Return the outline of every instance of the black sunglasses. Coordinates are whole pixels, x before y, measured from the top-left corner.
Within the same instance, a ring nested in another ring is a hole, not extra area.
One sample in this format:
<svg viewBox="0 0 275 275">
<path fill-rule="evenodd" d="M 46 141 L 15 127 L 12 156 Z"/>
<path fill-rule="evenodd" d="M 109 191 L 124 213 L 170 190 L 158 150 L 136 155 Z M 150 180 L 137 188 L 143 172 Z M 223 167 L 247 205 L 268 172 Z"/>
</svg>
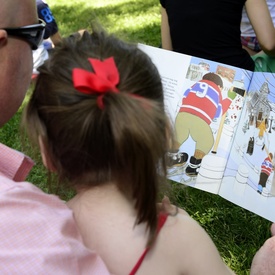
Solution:
<svg viewBox="0 0 275 275">
<path fill-rule="evenodd" d="M 43 39 L 46 24 L 43 20 L 39 19 L 39 24 L 29 25 L 16 28 L 0 28 L 6 31 L 8 35 L 14 36 L 25 40 L 31 45 L 32 50 L 36 50 L 41 43 Z"/>
</svg>

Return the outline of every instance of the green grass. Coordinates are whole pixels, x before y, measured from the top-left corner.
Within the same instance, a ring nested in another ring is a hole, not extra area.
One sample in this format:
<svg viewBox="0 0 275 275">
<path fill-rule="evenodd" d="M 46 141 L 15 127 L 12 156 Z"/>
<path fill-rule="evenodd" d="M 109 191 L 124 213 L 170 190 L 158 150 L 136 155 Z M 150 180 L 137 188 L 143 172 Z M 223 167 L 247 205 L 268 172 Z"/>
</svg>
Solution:
<svg viewBox="0 0 275 275">
<path fill-rule="evenodd" d="M 172 189 L 172 201 L 179 206 L 187 210 L 191 216 L 199 222 L 212 238 L 226 263 L 239 275 L 249 274 L 250 264 L 255 253 L 269 235 L 270 222 L 221 198 L 219 196 L 197 190 L 175 183 L 171 183 Z M 151 45 L 156 46 L 160 45 L 160 9 L 158 0 L 95 0 L 91 1 L 81 0 L 48 0 L 55 17 L 59 24 L 60 31 L 63 35 L 67 35 L 78 30 L 90 27 L 90 22 L 95 20 L 102 24 L 109 32 L 113 32 L 119 37 L 128 41 L 135 42 L 140 42 Z M 18 150 L 23 150 L 35 159 L 36 165 L 27 179 L 47 192 L 51 192 L 47 183 L 47 173 L 42 164 L 39 156 L 33 152 L 28 145 L 22 148 L 18 127 L 22 110 L 21 108 L 11 121 L 0 130 L 0 141 Z M 65 199 L 73 195 L 71 192 L 63 192 L 59 189 L 59 195 Z M 29 99 L 27 96 L 25 102 Z"/>
<path fill-rule="evenodd" d="M 89 28 L 92 21 L 96 20 L 100 23 L 110 32 L 115 33 L 121 38 L 134 42 L 140 42 L 156 46 L 160 44 L 160 30 L 159 26 L 160 22 L 160 8 L 157 0 L 141 0 L 129 1 L 125 0 L 107 1 L 79 1 L 75 0 L 67 1 L 47 1 L 51 6 L 56 19 L 59 23 L 60 28 L 63 35 L 66 35 L 81 29 Z"/>
<path fill-rule="evenodd" d="M 190 187 L 185 187 L 176 183 L 172 183 L 174 197 L 174 202 L 183 207 L 193 218 L 199 222 L 212 238 L 224 260 L 237 274 L 249 274 L 250 264 L 255 253 L 262 244 L 270 235 L 269 231 L 270 223 L 264 219 L 216 195 L 194 189 Z"/>
</svg>

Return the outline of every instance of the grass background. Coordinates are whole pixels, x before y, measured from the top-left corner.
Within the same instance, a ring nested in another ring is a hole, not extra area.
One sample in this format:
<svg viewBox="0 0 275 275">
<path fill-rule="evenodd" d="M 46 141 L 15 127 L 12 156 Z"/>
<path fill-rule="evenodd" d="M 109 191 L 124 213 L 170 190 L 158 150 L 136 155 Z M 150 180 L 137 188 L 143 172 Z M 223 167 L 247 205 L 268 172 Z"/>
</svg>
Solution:
<svg viewBox="0 0 275 275">
<path fill-rule="evenodd" d="M 172 192 L 172 202 L 187 210 L 191 216 L 201 224 L 212 238 L 218 248 L 223 259 L 231 268 L 237 274 L 249 274 L 250 264 L 255 253 L 263 243 L 270 235 L 269 230 L 270 222 L 215 195 L 171 182 Z M 134 42 L 139 42 L 155 46 L 160 46 L 160 8 L 158 0 L 84 0 L 47 0 L 58 23 L 61 34 L 65 36 L 80 29 L 89 28 L 90 22 L 95 20 L 102 24 L 107 31 L 114 33 L 119 37 L 127 41 Z M 23 150 L 34 158 L 37 164 L 27 179 L 32 182 L 47 192 L 53 192 L 49 188 L 47 182 L 47 173 L 43 167 L 39 156 L 31 150 L 27 142 L 23 149 L 18 128 L 23 107 L 28 99 L 29 91 L 25 100 L 22 106 L 15 116 L 0 131 L 0 141 L 5 144 L 19 150 Z M 59 194 L 64 200 L 72 193 L 63 192 L 59 189 Z"/>
</svg>

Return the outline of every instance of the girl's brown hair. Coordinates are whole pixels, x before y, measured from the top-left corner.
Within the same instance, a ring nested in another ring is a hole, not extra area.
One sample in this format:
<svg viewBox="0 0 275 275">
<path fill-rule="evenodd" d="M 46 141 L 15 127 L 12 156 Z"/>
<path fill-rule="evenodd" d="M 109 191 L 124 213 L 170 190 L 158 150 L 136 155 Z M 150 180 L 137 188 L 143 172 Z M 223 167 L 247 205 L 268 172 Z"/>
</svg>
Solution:
<svg viewBox="0 0 275 275">
<path fill-rule="evenodd" d="M 61 44 L 55 48 L 48 61 L 40 67 L 36 85 L 25 112 L 23 121 L 29 135 L 35 143 L 40 135 L 46 146 L 51 161 L 56 169 L 60 182 L 69 182 L 75 187 L 88 187 L 103 184 L 109 181 L 114 181 L 127 198 L 134 201 L 137 213 L 136 224 L 146 222 L 150 233 L 149 243 L 153 240 L 156 231 L 157 219 L 157 213 L 156 204 L 159 184 L 166 179 L 165 156 L 167 141 L 167 121 L 164 109 L 162 84 L 157 70 L 148 56 L 135 45 L 128 44 L 101 30 L 90 33 L 84 31 L 82 35 L 78 33 L 65 38 Z M 72 70 L 77 67 L 89 71 L 93 70 L 87 58 L 94 58 L 102 60 L 113 56 L 121 78 L 117 87 L 120 93 L 106 93 L 104 97 L 104 108 L 100 109 L 96 102 L 97 96 L 83 94 L 75 89 L 72 82 Z"/>
</svg>

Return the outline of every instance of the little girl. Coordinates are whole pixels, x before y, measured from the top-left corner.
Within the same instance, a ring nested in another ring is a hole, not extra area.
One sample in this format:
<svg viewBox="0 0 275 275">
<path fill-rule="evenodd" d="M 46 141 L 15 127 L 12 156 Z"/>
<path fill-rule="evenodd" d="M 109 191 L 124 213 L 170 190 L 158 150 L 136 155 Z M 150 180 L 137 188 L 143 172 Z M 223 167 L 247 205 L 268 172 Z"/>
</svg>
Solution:
<svg viewBox="0 0 275 275">
<path fill-rule="evenodd" d="M 164 108 L 162 84 L 157 70 L 147 55 L 138 49 L 136 45 L 127 44 L 100 30 L 92 33 L 85 32 L 72 35 L 55 48 L 50 58 L 40 67 L 35 89 L 26 109 L 24 121 L 30 136 L 40 147 L 44 164 L 51 172 L 56 172 L 63 187 L 67 183 L 76 188 L 77 195 L 67 203 L 73 212 L 86 246 L 97 251 L 112 274 L 193 274 L 233 274 L 223 262 L 214 244 L 202 228 L 182 210 L 175 217 L 157 210 L 157 202 L 159 186 L 166 181 L 166 170 L 165 157 L 170 138 L 170 129 Z"/>
</svg>

